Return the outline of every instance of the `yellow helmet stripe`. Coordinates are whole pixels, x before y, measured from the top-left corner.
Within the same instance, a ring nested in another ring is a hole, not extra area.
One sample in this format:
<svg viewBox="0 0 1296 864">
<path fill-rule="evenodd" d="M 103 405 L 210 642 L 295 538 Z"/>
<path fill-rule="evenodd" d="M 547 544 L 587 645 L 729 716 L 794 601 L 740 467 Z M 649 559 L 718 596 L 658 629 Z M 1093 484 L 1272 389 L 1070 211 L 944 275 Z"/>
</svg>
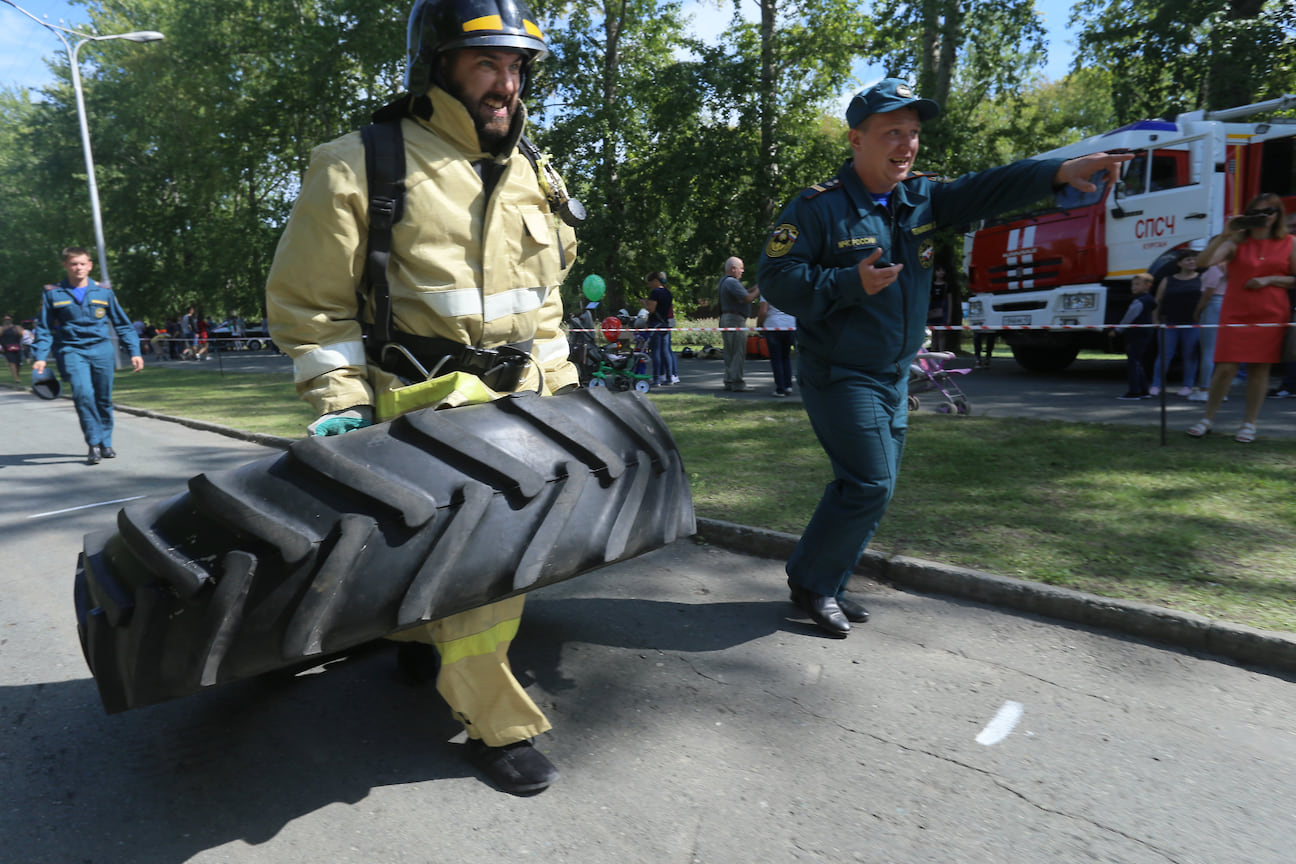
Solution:
<svg viewBox="0 0 1296 864">
<path fill-rule="evenodd" d="M 523 24 L 524 28 L 528 34 L 537 38 L 543 40 L 543 35 L 539 27 L 529 20 L 524 19 Z"/>
<path fill-rule="evenodd" d="M 502 17 L 498 15 L 489 15 L 470 20 L 463 24 L 463 28 L 464 32 L 482 30 L 502 30 L 503 26 Z"/>
</svg>

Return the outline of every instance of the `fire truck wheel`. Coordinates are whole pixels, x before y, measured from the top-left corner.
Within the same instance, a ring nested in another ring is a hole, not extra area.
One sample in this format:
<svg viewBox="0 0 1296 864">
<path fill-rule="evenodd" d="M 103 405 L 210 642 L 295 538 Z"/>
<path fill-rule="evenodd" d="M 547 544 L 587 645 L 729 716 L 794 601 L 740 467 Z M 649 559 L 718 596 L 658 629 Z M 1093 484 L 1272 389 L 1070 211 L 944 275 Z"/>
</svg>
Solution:
<svg viewBox="0 0 1296 864">
<path fill-rule="evenodd" d="M 288 449 L 236 469 L 197 475 L 182 494 L 131 504 L 118 514 L 117 531 L 87 535 L 76 573 L 74 597 L 83 651 L 109 713 L 158 702 L 354 648 L 412 626 L 538 588 L 668 544 L 696 531 L 692 503 L 678 449 L 649 399 L 597 387 L 546 398 L 529 393 L 447 411 L 426 409 L 341 436 L 302 439 Z"/>
<path fill-rule="evenodd" d="M 1054 347 L 1032 346 L 1011 346 L 1015 361 L 1028 371 L 1046 373 L 1058 372 L 1067 368 L 1076 358 L 1080 350 L 1077 346 Z"/>
</svg>

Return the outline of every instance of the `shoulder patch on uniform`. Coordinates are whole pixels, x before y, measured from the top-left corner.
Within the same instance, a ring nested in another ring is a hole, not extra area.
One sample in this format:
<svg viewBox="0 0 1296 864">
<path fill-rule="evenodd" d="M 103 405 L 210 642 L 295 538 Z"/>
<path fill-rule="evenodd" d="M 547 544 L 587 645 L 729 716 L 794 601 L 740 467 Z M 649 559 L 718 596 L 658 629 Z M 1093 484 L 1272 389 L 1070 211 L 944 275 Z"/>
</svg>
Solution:
<svg viewBox="0 0 1296 864">
<path fill-rule="evenodd" d="M 802 197 L 808 199 L 813 198 L 822 193 L 834 189 L 838 188 L 842 185 L 842 181 L 838 177 L 821 183 L 812 185 L 803 191 Z"/>
<path fill-rule="evenodd" d="M 799 236 L 799 228 L 789 223 L 782 223 L 774 228 L 770 233 L 765 250 L 766 257 L 775 258 L 784 256 L 793 248 Z"/>
</svg>

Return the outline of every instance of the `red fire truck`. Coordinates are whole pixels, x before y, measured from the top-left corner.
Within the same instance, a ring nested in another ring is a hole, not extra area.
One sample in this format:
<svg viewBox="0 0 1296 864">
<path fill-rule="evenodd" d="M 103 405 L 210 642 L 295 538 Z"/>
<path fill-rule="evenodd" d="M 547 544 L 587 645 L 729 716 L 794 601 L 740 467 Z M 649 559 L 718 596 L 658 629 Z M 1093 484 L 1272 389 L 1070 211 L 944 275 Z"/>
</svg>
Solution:
<svg viewBox="0 0 1296 864">
<path fill-rule="evenodd" d="M 1066 158 L 1104 150 L 1125 150 L 1136 155 L 1125 165 L 1119 183 L 1106 183 L 1089 195 L 1067 187 L 1035 209 L 986 224 L 965 237 L 965 261 L 969 276 L 968 325 L 998 329 L 1020 365 L 1036 371 L 1058 371 L 1068 366 L 1082 349 L 1122 351 L 1118 336 L 1109 327 L 1120 320 L 1129 302 L 1131 276 L 1148 270 L 1160 276 L 1178 248 L 1199 249 L 1260 191 L 1282 195 L 1290 218 L 1296 214 L 1296 118 L 1272 116 L 1296 106 L 1296 96 L 1290 95 L 1260 103 L 1219 111 L 1185 113 L 1172 120 L 1145 120 L 1039 155 Z"/>
</svg>

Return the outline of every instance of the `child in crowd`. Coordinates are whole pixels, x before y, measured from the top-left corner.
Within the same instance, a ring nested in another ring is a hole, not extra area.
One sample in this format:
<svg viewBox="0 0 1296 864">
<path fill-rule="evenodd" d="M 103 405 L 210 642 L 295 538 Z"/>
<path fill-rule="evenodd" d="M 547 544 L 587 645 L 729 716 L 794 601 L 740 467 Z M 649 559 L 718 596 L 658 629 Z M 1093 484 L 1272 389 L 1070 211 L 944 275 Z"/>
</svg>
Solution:
<svg viewBox="0 0 1296 864">
<path fill-rule="evenodd" d="M 1154 277 L 1148 273 L 1134 275 L 1131 284 L 1132 300 L 1117 328 L 1124 333 L 1127 358 L 1128 389 L 1125 394 L 1116 398 L 1123 400 L 1136 400 L 1150 397 L 1146 373 L 1143 363 L 1143 358 L 1155 332 L 1153 328 L 1128 325 L 1145 325 L 1153 323 L 1153 312 L 1156 307 L 1156 300 L 1149 292 L 1154 282 Z"/>
</svg>

